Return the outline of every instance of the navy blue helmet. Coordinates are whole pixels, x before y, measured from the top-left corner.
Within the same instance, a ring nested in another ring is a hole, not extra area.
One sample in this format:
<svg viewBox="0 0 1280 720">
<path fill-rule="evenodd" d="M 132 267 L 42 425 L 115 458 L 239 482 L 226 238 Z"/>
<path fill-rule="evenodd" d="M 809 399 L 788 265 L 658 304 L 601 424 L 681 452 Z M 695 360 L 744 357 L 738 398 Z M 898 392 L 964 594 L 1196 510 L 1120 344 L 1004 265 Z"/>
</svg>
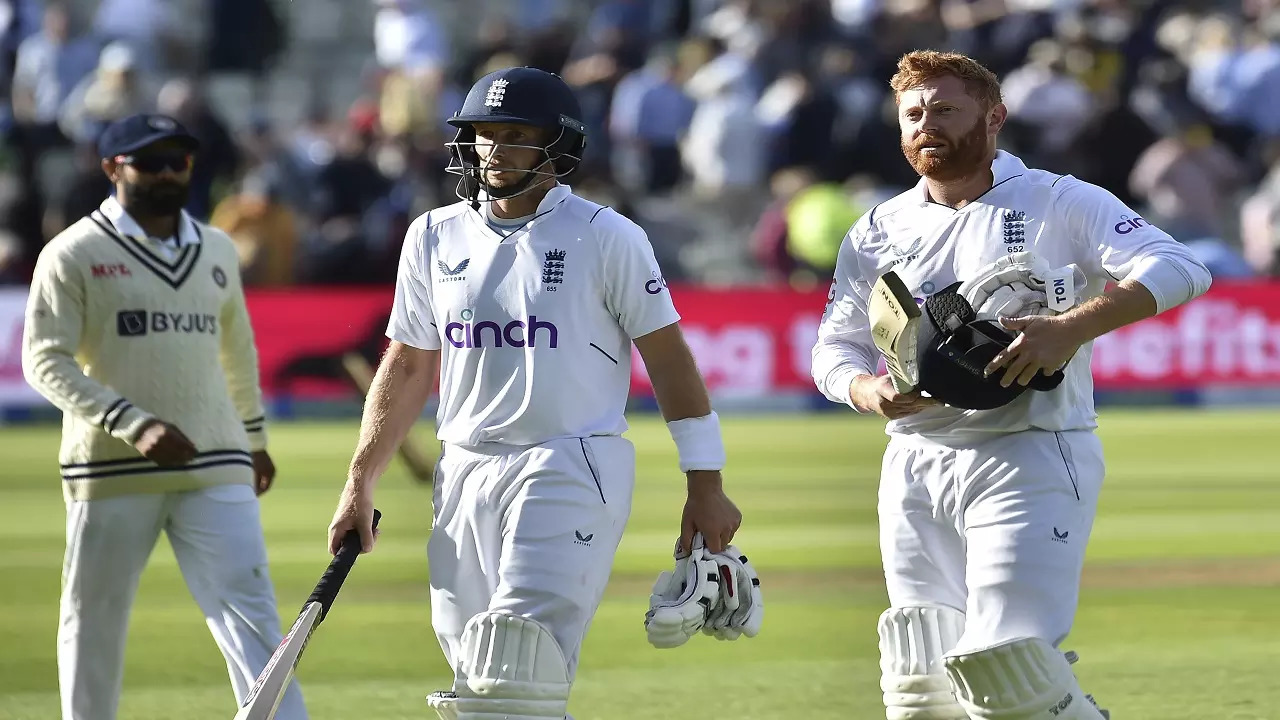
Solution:
<svg viewBox="0 0 1280 720">
<path fill-rule="evenodd" d="M 507 198 L 522 194 L 550 178 L 565 179 L 578 169 L 586 143 L 586 131 L 579 102 L 569 85 L 558 75 L 529 67 L 514 67 L 496 71 L 483 77 L 472 86 L 460 110 L 447 121 L 458 129 L 454 142 L 445 144 L 450 148 L 451 158 L 447 171 L 461 176 L 456 193 L 477 207 L 481 188 L 489 199 Z M 504 123 L 525 125 L 546 130 L 548 139 L 544 145 L 532 146 L 506 144 L 505 147 L 523 147 L 536 148 L 544 153 L 545 160 L 533 169 L 492 167 L 482 168 L 475 149 L 476 141 L 475 123 Z M 484 170 L 518 170 L 526 172 L 524 179 L 511 187 L 492 188 L 485 180 Z"/>
</svg>

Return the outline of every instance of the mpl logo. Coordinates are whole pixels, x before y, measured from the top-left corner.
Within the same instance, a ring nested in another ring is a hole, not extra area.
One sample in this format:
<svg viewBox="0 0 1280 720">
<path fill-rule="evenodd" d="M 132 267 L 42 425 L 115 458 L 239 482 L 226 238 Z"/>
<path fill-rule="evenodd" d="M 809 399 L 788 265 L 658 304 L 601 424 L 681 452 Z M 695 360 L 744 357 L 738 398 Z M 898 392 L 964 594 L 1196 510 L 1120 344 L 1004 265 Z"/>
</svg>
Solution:
<svg viewBox="0 0 1280 720">
<path fill-rule="evenodd" d="M 132 275 L 130 268 L 126 265 L 122 263 L 113 263 L 109 264 L 92 264 L 91 269 L 92 277 L 97 278 L 112 278 Z"/>
<path fill-rule="evenodd" d="M 1120 222 L 1116 223 L 1113 228 L 1117 234 L 1125 235 L 1148 225 L 1144 218 L 1137 216 L 1131 218 L 1126 215 L 1121 215 Z"/>
<path fill-rule="evenodd" d="M 541 329 L 548 337 L 543 346 L 553 349 L 558 348 L 558 328 L 554 323 L 541 321 L 534 315 L 530 315 L 527 320 L 513 320 L 503 325 L 493 321 L 481 321 L 473 323 L 474 312 L 470 309 L 464 309 L 460 314 L 461 322 L 451 322 L 445 325 L 444 336 L 452 346 L 462 349 L 477 349 L 487 347 L 537 347 Z"/>
</svg>

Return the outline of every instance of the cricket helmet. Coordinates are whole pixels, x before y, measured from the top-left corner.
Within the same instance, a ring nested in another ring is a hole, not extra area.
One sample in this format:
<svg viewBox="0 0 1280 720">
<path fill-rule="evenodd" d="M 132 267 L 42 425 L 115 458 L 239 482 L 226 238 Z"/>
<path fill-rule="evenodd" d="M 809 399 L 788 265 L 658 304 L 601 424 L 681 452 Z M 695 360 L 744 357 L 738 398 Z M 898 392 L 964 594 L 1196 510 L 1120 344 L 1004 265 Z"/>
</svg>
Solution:
<svg viewBox="0 0 1280 720">
<path fill-rule="evenodd" d="M 446 171 L 461 176 L 456 192 L 460 198 L 478 206 L 481 189 L 489 199 L 509 198 L 522 194 L 549 178 L 561 180 L 573 174 L 580 164 L 586 143 L 586 130 L 579 102 L 570 86 L 558 75 L 530 67 L 510 67 L 493 72 L 479 79 L 469 91 L 461 109 L 447 121 L 458 130 L 454 140 L 446 144 L 452 157 Z M 533 169 L 520 168 L 482 167 L 476 149 L 475 123 L 505 123 L 523 125 L 546 130 L 550 139 L 543 145 L 523 145 L 499 144 L 500 147 L 522 147 L 540 150 L 546 162 L 540 163 Z M 518 170 L 526 173 L 524 179 L 512 186 L 498 188 L 490 186 L 485 179 L 485 170 Z"/>
</svg>

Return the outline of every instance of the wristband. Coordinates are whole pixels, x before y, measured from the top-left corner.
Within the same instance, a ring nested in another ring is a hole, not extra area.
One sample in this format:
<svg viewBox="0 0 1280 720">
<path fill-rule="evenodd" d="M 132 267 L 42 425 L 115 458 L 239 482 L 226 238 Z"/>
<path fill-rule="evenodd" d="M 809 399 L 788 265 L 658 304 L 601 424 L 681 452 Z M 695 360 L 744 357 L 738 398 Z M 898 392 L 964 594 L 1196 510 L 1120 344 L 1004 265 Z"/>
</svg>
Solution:
<svg viewBox="0 0 1280 720">
<path fill-rule="evenodd" d="M 722 440 L 718 416 L 713 410 L 709 415 L 667 422 L 669 430 L 678 450 L 680 470 L 685 473 L 694 470 L 718 471 L 722 469 L 726 462 L 726 454 Z"/>
</svg>

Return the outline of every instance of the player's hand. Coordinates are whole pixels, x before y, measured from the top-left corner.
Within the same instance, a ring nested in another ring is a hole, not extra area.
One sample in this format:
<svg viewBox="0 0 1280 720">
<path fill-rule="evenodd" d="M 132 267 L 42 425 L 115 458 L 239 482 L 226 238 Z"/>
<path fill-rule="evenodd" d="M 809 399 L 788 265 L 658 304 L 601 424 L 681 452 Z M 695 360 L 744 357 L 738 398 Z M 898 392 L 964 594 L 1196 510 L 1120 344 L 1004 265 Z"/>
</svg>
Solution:
<svg viewBox="0 0 1280 720">
<path fill-rule="evenodd" d="M 683 512 L 681 527 L 680 548 L 689 553 L 695 532 L 702 532 L 708 552 L 716 553 L 723 551 L 731 542 L 742 521 L 741 512 L 723 491 L 720 471 L 689 471 L 688 475 L 688 496 Z"/>
<path fill-rule="evenodd" d="M 938 400 L 922 395 L 919 391 L 903 394 L 898 392 L 894 387 L 890 375 L 886 374 L 874 377 L 862 376 L 855 379 L 850 385 L 850 397 L 854 404 L 865 411 L 871 411 L 890 420 L 897 419 L 911 415 L 940 404 Z"/>
<path fill-rule="evenodd" d="M 1028 316 L 1020 318 L 999 318 L 1003 328 L 1019 333 L 1013 342 L 994 357 L 985 370 L 985 375 L 990 376 L 1004 368 L 1000 381 L 1001 386 L 1009 387 L 1014 381 L 1025 387 L 1040 371 L 1049 376 L 1065 365 L 1083 343 L 1075 336 L 1071 323 L 1060 316 Z"/>
<path fill-rule="evenodd" d="M 373 503 L 372 494 L 361 489 L 349 480 L 344 488 L 332 521 L 329 527 L 329 549 L 331 554 L 336 554 L 341 547 L 346 534 L 353 528 L 358 529 L 361 539 L 362 553 L 372 552 L 378 532 L 373 529 Z"/>
<path fill-rule="evenodd" d="M 271 488 L 276 474 L 276 467 L 266 450 L 252 452 L 252 460 L 254 469 L 255 493 L 260 496 Z"/>
<path fill-rule="evenodd" d="M 135 448 L 146 458 L 163 467 L 173 467 L 187 464 L 195 458 L 197 449 L 193 442 L 175 426 L 158 419 L 150 421 L 141 428 L 133 444 Z"/>
</svg>

